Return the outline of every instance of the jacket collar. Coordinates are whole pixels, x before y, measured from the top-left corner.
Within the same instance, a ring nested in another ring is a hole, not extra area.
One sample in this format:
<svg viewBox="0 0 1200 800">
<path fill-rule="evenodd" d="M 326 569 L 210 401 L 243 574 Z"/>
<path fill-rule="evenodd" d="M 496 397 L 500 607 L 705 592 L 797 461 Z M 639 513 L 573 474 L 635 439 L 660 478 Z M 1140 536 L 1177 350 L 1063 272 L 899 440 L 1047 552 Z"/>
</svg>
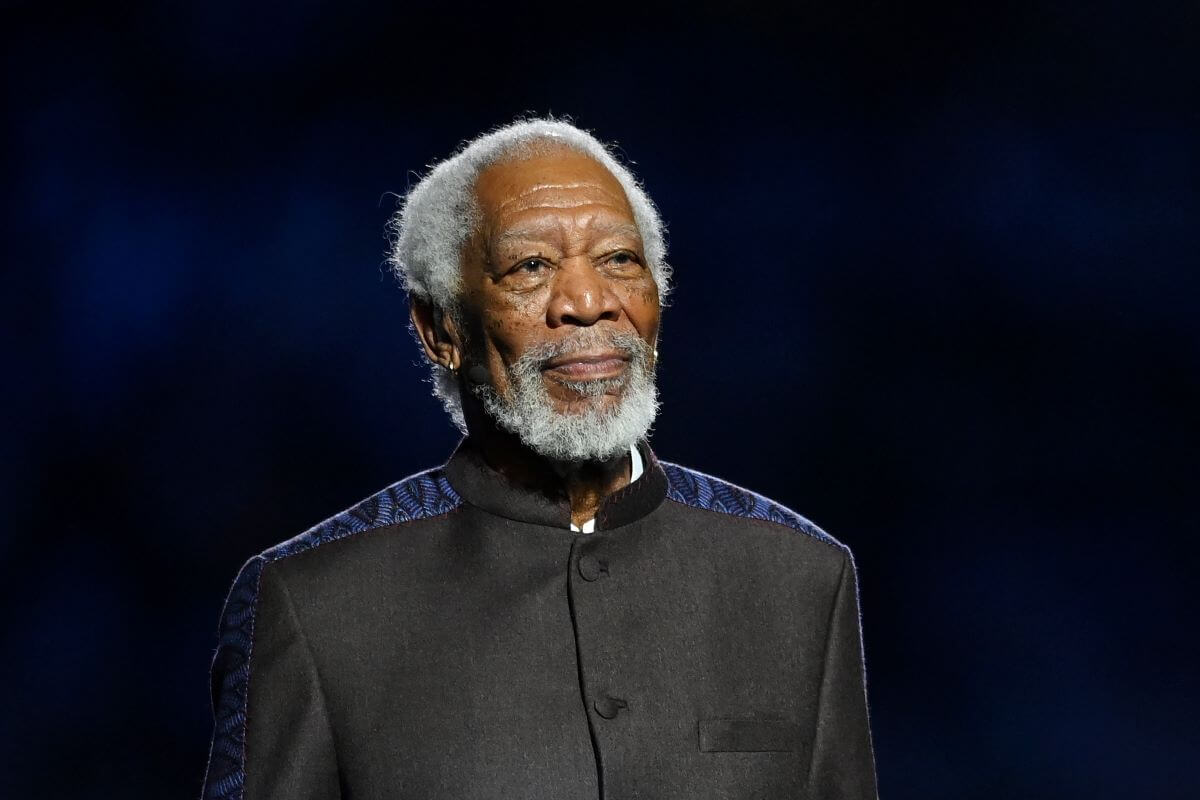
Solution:
<svg viewBox="0 0 1200 800">
<path fill-rule="evenodd" d="M 488 465 L 470 439 L 466 437 L 459 445 L 445 466 L 445 475 L 456 492 L 468 503 L 492 514 L 511 520 L 569 530 L 571 518 L 569 503 L 565 495 L 549 495 L 513 483 Z M 667 479 L 664 471 L 647 443 L 643 441 L 636 444 L 643 459 L 643 472 L 640 478 L 604 499 L 596 513 L 596 531 L 609 530 L 626 525 L 647 515 L 660 505 L 667 493 Z"/>
</svg>

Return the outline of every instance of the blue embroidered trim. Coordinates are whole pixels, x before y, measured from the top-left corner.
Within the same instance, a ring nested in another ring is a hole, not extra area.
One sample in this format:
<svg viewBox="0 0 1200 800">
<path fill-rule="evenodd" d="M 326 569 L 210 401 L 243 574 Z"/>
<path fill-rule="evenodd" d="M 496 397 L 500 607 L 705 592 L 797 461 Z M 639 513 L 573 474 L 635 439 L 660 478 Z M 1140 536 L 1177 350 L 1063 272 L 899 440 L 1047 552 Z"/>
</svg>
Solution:
<svg viewBox="0 0 1200 800">
<path fill-rule="evenodd" d="M 668 462 L 660 462 L 668 478 L 668 498 L 692 507 L 731 515 L 774 522 L 786 526 L 846 552 L 846 547 L 809 520 L 785 507 L 756 493 L 709 475 Z"/>
<path fill-rule="evenodd" d="M 264 552 L 263 557 L 270 562 L 298 554 L 344 537 L 380 527 L 442 515 L 457 508 L 462 502 L 439 467 L 404 479 L 378 492 L 339 514 L 301 534 Z"/>
<path fill-rule="evenodd" d="M 245 744 L 248 690 L 256 606 L 262 570 L 267 564 L 355 534 L 391 525 L 439 516 L 455 509 L 463 503 L 439 467 L 399 481 L 313 528 L 256 556 L 245 564 L 234 583 L 224 607 L 218 649 L 212 666 L 215 727 L 202 798 L 206 800 L 242 800 L 245 776 Z"/>
<path fill-rule="evenodd" d="M 265 560 L 260 556 L 256 556 L 245 564 L 237 576 L 223 609 L 218 648 L 212 667 L 215 724 L 203 794 L 204 800 L 241 798 L 244 779 L 244 764 L 246 717 L 246 691 L 248 686 L 250 655 L 253 634 L 255 606 L 261 573 Z"/>
</svg>

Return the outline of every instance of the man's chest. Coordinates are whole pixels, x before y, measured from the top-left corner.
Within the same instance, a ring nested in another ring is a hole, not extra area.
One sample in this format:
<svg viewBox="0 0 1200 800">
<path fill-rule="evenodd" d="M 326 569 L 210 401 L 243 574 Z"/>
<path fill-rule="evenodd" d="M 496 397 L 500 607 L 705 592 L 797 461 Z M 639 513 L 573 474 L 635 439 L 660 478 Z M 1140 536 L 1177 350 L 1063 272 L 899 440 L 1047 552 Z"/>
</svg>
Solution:
<svg viewBox="0 0 1200 800">
<path fill-rule="evenodd" d="M 486 526 L 464 517 L 455 528 L 431 540 L 416 539 L 357 577 L 353 590 L 307 598 L 300 610 L 325 692 L 345 778 L 389 775 L 397 787 L 451 797 L 523 796 L 521 786 L 555 786 L 555 797 L 596 797 L 598 780 L 609 780 L 608 796 L 686 797 L 686 787 L 737 786 L 782 792 L 802 778 L 820 679 L 829 597 L 776 552 L 701 530 L 643 523 L 608 534 L 557 536 L 516 524 Z M 615 783 L 625 782 L 628 792 L 615 794 Z"/>
</svg>

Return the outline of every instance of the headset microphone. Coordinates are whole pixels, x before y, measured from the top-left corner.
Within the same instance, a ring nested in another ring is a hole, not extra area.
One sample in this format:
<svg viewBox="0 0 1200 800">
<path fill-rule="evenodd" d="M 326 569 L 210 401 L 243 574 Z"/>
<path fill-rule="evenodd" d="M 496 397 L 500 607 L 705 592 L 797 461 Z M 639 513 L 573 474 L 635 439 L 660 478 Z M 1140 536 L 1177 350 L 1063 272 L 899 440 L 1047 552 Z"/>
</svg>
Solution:
<svg viewBox="0 0 1200 800">
<path fill-rule="evenodd" d="M 466 377 L 471 383 L 479 385 L 490 383 L 490 374 L 485 366 L 477 364 L 470 367 L 466 372 Z"/>
</svg>

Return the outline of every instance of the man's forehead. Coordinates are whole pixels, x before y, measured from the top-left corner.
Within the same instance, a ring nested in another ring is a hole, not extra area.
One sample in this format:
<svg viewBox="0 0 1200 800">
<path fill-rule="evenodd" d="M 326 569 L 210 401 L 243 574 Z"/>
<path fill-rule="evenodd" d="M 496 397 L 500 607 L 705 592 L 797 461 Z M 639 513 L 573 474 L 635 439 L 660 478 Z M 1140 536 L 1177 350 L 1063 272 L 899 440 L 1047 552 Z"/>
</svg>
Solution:
<svg viewBox="0 0 1200 800">
<path fill-rule="evenodd" d="M 523 187 L 512 187 L 512 193 L 497 197 L 499 201 L 493 210 L 500 211 L 533 207 L 562 208 L 572 208 L 606 201 L 623 208 L 627 206 L 623 192 L 592 182 L 578 181 L 540 183 Z M 619 184 L 615 189 L 620 190 Z"/>
</svg>

